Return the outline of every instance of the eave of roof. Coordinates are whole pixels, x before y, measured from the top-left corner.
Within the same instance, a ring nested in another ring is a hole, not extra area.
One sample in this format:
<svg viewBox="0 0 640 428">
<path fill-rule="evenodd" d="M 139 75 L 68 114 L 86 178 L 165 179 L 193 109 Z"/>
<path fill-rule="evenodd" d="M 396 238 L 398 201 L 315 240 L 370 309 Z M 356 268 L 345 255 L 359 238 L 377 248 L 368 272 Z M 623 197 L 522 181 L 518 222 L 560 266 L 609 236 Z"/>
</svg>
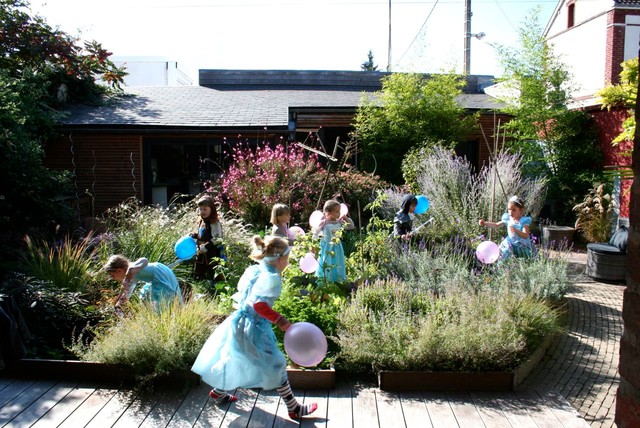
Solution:
<svg viewBox="0 0 640 428">
<path fill-rule="evenodd" d="M 363 96 L 373 96 L 372 92 L 301 90 L 258 90 L 222 91 L 200 86 L 174 86 L 172 87 L 128 87 L 125 91 L 126 95 L 108 104 L 100 106 L 74 105 L 68 109 L 68 115 L 60 120 L 59 124 L 65 128 L 80 127 L 107 128 L 111 127 L 124 128 L 134 128 L 147 127 L 169 129 L 198 129 L 202 130 L 243 128 L 248 129 L 268 127 L 287 127 L 290 109 L 320 109 L 339 112 L 351 110 L 355 111 Z M 498 109 L 500 105 L 494 98 L 482 93 L 460 95 L 458 100 L 468 110 Z"/>
</svg>

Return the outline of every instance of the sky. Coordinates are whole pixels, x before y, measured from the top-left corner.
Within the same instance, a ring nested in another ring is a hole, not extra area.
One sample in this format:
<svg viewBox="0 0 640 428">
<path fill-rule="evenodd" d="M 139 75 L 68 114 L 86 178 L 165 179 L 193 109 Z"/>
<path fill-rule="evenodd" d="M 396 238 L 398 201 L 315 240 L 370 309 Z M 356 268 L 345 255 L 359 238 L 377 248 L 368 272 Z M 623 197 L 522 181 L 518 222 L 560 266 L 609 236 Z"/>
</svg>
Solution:
<svg viewBox="0 0 640 428">
<path fill-rule="evenodd" d="M 95 40 L 115 56 L 158 57 L 174 62 L 197 83 L 198 69 L 231 69 L 360 70 L 370 49 L 379 71 L 387 71 L 389 52 L 389 0 L 112 0 L 108 1 L 84 0 L 30 0 L 31 11 L 45 18 L 48 24 L 82 40 Z M 391 0 L 391 71 L 434 73 L 452 70 L 462 74 L 464 58 L 465 0 Z M 501 76 L 502 72 L 493 44 L 516 46 L 519 27 L 530 10 L 539 5 L 541 9 L 540 20 L 544 28 L 555 8 L 558 0 L 471 0 L 471 34 L 486 33 L 481 40 L 471 38 L 470 74 Z"/>
</svg>

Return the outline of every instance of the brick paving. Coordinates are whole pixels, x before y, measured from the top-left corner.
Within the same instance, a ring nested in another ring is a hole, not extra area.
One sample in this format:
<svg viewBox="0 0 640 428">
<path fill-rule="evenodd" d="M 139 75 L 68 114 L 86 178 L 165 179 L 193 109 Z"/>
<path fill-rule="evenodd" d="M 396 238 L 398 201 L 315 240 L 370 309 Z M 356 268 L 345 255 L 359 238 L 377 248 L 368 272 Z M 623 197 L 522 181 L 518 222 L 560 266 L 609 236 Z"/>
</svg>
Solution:
<svg viewBox="0 0 640 428">
<path fill-rule="evenodd" d="M 567 305 L 567 330 L 551 347 L 539 365 L 521 385 L 518 389 L 532 389 L 539 392 L 553 391 L 562 395 L 592 427 L 603 428 L 615 427 L 615 397 L 619 382 L 618 366 L 620 340 L 623 328 L 622 307 L 624 284 L 598 282 L 585 275 L 586 254 L 582 251 L 572 253 L 571 264 L 575 277 L 573 283 L 566 295 Z"/>
</svg>

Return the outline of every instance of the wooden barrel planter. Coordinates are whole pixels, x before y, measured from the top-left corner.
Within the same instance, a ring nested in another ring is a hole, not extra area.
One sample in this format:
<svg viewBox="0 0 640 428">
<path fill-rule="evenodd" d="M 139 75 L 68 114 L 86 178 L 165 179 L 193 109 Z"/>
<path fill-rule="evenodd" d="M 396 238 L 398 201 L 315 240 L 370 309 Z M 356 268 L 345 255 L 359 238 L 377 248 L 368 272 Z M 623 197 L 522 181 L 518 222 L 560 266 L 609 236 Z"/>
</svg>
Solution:
<svg viewBox="0 0 640 428">
<path fill-rule="evenodd" d="M 573 240 L 576 228 L 567 226 L 544 226 L 542 232 L 542 241 L 545 248 L 554 249 L 563 249 L 570 248 L 573 244 Z"/>
</svg>

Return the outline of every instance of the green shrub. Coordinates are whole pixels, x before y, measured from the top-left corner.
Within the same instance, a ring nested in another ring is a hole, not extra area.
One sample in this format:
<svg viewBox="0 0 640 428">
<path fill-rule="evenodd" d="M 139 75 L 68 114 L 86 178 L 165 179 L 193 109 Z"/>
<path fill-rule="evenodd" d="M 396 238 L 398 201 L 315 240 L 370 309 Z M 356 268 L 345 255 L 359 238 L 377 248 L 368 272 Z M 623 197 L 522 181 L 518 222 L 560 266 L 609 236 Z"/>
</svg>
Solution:
<svg viewBox="0 0 640 428">
<path fill-rule="evenodd" d="M 605 184 L 597 183 L 584 198 L 583 202 L 574 206 L 573 209 L 577 216 L 575 226 L 588 242 L 604 242 L 608 240 L 612 230 L 612 223 L 615 205 L 615 201 L 607 191 Z"/>
<path fill-rule="evenodd" d="M 109 311 L 104 310 L 93 302 L 86 299 L 78 292 L 65 290 L 48 281 L 27 276 L 21 273 L 12 273 L 0 283 L 0 295 L 8 296 L 14 300 L 28 328 L 31 339 L 27 343 L 27 357 L 38 358 L 68 359 L 72 357 L 71 353 L 64 349 L 63 342 L 70 341 L 75 330 L 80 330 L 89 325 L 96 325 L 110 316 Z M 96 284 L 91 284 L 88 288 L 92 288 Z M 96 290 L 91 294 L 99 294 Z"/>
<path fill-rule="evenodd" d="M 91 280 L 90 275 L 97 250 L 92 244 L 92 235 L 88 236 L 76 241 L 67 235 L 62 242 L 52 245 L 45 241 L 37 242 L 32 241 L 29 236 L 25 237 L 28 254 L 24 263 L 27 273 L 39 279 L 50 282 L 56 287 L 62 290 L 79 291 Z"/>
<path fill-rule="evenodd" d="M 179 369 L 190 369 L 200 350 L 211 333 L 224 317 L 224 312 L 220 311 L 216 303 L 208 298 L 189 301 L 183 305 L 175 303 L 166 306 L 160 311 L 155 310 L 152 306 L 143 304 L 132 304 L 130 314 L 116 319 L 113 323 L 97 328 L 92 328 L 76 337 L 69 349 L 77 355 L 81 360 L 115 364 L 123 364 L 133 367 L 136 374 L 144 380 Z M 87 336 L 93 336 L 93 340 L 86 342 Z"/>
<path fill-rule="evenodd" d="M 435 370 L 480 371 L 513 369 L 529 356 L 542 339 L 559 330 L 559 314 L 543 302 L 530 296 L 521 297 L 510 293 L 497 293 L 486 291 L 474 294 L 466 293 L 451 293 L 438 297 L 427 291 L 420 291 L 398 280 L 385 280 L 360 288 L 348 307 L 340 312 L 336 339 L 341 349 L 338 361 L 339 367 L 351 370 L 366 371 L 373 367 L 388 370 Z"/>
</svg>

